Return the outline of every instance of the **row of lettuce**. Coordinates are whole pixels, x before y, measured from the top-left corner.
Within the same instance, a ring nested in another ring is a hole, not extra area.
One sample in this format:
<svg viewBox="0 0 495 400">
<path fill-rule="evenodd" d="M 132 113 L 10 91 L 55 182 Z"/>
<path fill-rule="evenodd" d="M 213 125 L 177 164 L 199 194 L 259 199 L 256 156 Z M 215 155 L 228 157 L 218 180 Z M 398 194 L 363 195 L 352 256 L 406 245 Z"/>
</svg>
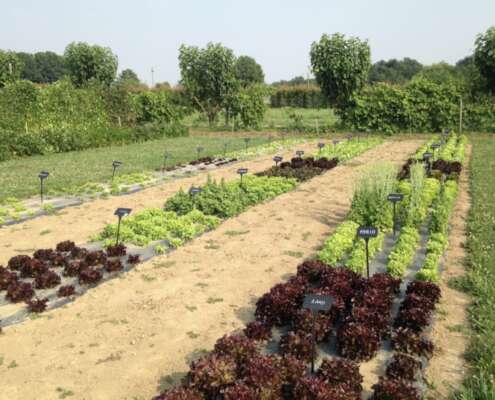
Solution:
<svg viewBox="0 0 495 400">
<path fill-rule="evenodd" d="M 285 171 L 296 171 L 302 169 L 311 169 L 316 175 L 336 166 L 340 159 L 340 153 L 344 161 L 350 159 L 379 144 L 382 140 L 374 138 L 358 140 L 349 140 L 341 142 L 335 146 L 336 150 L 331 153 L 337 155 L 337 160 L 332 162 L 326 158 L 324 151 L 316 153 L 314 158 L 308 157 L 304 159 L 297 157 L 281 166 L 276 174 L 271 170 L 270 176 L 262 176 L 246 175 L 242 178 L 227 182 L 223 180 L 218 182 L 209 178 L 206 184 L 200 187 L 200 191 L 195 194 L 181 190 L 165 202 L 164 208 L 145 209 L 134 215 L 124 219 L 121 229 L 121 237 L 124 242 L 141 246 L 145 246 L 155 241 L 165 240 L 170 247 L 176 247 L 198 235 L 219 225 L 222 220 L 238 215 L 249 207 L 271 199 L 295 188 L 299 180 L 295 178 L 287 178 L 286 175 L 301 176 L 294 172 L 289 173 Z M 110 224 L 94 239 L 104 241 L 108 244 L 115 240 L 117 224 Z"/>
<path fill-rule="evenodd" d="M 410 281 L 396 316 L 392 318 L 392 303 L 400 292 L 401 278 L 406 272 L 418 250 L 419 228 L 428 221 L 433 236 L 440 228 L 447 234 L 451 204 L 444 210 L 436 212 L 447 196 L 454 199 L 451 188 L 456 186 L 455 180 L 427 177 L 425 165 L 412 164 L 410 177 L 401 181 L 396 180 L 396 169 L 386 164 L 378 165 L 365 172 L 358 183 L 347 218 L 326 241 L 316 260 L 308 260 L 298 266 L 297 274 L 284 283 L 277 284 L 256 302 L 255 321 L 249 323 L 241 334 L 233 334 L 219 339 L 211 353 L 193 363 L 181 386 L 166 391 L 157 396 L 155 400 L 248 399 L 362 399 L 363 379 L 358 363 L 374 359 L 385 341 L 390 341 L 394 353 L 386 363 L 385 374 L 373 387 L 372 400 L 392 399 L 419 400 L 423 394 L 417 383 L 426 360 L 433 356 L 434 346 L 426 335 L 441 294 L 436 283 L 417 280 Z M 365 263 L 364 244 L 355 234 L 359 226 L 372 225 L 380 228 L 380 235 L 370 241 L 370 256 L 375 256 L 381 248 L 386 235 L 390 234 L 393 224 L 392 210 L 386 196 L 394 190 L 405 195 L 398 211 L 401 226 L 400 235 L 388 257 L 387 272 L 374 274 L 371 278 L 363 278 Z M 335 300 L 329 312 L 318 312 L 313 323 L 310 311 L 302 308 L 303 300 L 306 294 L 329 295 Z M 314 332 L 317 344 L 316 352 L 319 367 L 314 375 L 307 371 L 313 352 L 311 338 Z M 457 145 L 464 146 L 464 139 L 455 137 Z M 335 351 L 339 358 L 325 358 Z"/>
</svg>

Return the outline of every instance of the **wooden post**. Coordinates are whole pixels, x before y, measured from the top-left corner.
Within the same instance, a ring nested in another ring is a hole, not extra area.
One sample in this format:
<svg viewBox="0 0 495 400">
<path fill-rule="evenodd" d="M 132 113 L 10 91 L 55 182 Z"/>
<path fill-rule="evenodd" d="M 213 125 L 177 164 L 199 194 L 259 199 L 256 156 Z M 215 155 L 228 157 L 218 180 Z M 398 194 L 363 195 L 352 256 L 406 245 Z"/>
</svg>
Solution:
<svg viewBox="0 0 495 400">
<path fill-rule="evenodd" d="M 459 122 L 459 134 L 462 134 L 463 128 L 463 101 L 461 96 L 460 101 L 460 105 Z"/>
</svg>

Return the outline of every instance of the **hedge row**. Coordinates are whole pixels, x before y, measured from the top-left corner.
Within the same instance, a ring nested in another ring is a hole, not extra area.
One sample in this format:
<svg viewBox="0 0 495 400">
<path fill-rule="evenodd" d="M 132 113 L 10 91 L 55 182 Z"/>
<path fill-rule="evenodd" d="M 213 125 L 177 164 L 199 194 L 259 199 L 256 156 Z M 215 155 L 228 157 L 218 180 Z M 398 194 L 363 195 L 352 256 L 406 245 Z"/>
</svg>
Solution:
<svg viewBox="0 0 495 400">
<path fill-rule="evenodd" d="M 361 93 L 356 96 L 348 107 L 339 111 L 344 126 L 357 131 L 374 131 L 392 134 L 400 132 L 437 132 L 448 128 L 457 130 L 459 125 L 460 105 L 461 94 L 455 84 L 439 84 L 423 79 L 415 79 L 406 85 L 398 86 L 382 83 L 367 86 Z M 463 114 L 463 130 L 468 131 L 495 132 L 495 102 L 491 99 L 480 99 L 476 104 L 469 103 L 464 105 Z"/>
<path fill-rule="evenodd" d="M 311 108 L 327 108 L 327 102 L 319 87 L 314 85 L 298 85 L 296 86 L 281 86 L 274 89 L 271 95 L 270 100 L 271 107 L 277 108 L 284 107 Z"/>
<path fill-rule="evenodd" d="M 175 122 L 169 124 L 150 124 L 134 127 L 111 127 L 97 128 L 84 132 L 71 130 L 37 133 L 18 131 L 18 132 L 0 129 L 0 161 L 4 161 L 12 158 L 53 153 L 59 153 L 85 149 L 139 142 L 168 137 L 189 136 L 189 129 Z"/>
</svg>

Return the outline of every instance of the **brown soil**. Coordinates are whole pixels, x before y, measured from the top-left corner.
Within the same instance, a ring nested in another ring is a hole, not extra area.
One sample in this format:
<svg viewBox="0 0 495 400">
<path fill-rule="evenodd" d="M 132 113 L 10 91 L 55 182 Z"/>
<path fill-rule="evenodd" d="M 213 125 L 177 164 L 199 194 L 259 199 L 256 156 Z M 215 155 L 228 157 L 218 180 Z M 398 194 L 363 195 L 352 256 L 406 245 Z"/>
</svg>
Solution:
<svg viewBox="0 0 495 400">
<path fill-rule="evenodd" d="M 106 224 L 115 222 L 114 212 L 117 207 L 127 207 L 132 208 L 134 212 L 150 207 L 162 207 L 166 199 L 173 195 L 181 188 L 186 190 L 192 185 L 205 184 L 208 173 L 204 172 L 192 177 L 168 182 L 141 191 L 134 194 L 122 196 L 114 196 L 104 199 L 99 199 L 74 207 L 67 208 L 53 215 L 42 217 L 14 225 L 0 228 L 0 265 L 6 263 L 10 257 L 19 254 L 30 254 L 37 248 L 43 248 L 54 247 L 58 242 L 69 239 L 79 243 L 85 243 L 90 236 L 101 231 Z M 218 179 L 224 178 L 230 180 L 238 177 L 236 172 L 239 167 L 247 167 L 250 173 L 262 171 L 273 165 L 273 155 L 270 155 L 218 169 L 209 173 L 211 177 Z M 297 146 L 297 149 L 302 149 L 309 153 L 315 151 L 315 142 Z M 294 156 L 294 149 L 280 153 L 286 158 Z"/>
<path fill-rule="evenodd" d="M 355 159 L 301 185 L 295 190 L 280 196 L 270 202 L 256 206 L 169 254 L 155 258 L 117 279 L 104 283 L 65 307 L 48 312 L 37 319 L 6 328 L 4 335 L 0 336 L 1 382 L 0 399 L 57 399 L 64 390 L 72 392 L 71 399 L 148 399 L 162 389 L 179 381 L 191 361 L 210 349 L 219 337 L 241 327 L 252 318 L 254 301 L 275 284 L 295 272 L 297 265 L 305 258 L 313 255 L 326 237 L 344 218 L 349 207 L 355 179 L 365 165 L 384 158 L 400 165 L 423 141 L 386 142 Z"/>
<path fill-rule="evenodd" d="M 459 387 L 467 372 L 467 366 L 464 354 L 469 341 L 468 330 L 469 325 L 467 311 L 471 299 L 465 294 L 449 287 L 448 283 L 451 279 L 460 277 L 465 274 L 464 262 L 466 255 L 465 245 L 467 238 L 467 220 L 471 202 L 471 197 L 469 191 L 469 161 L 471 157 L 472 147 L 468 146 L 467 150 L 466 165 L 461 174 L 459 181 L 459 193 L 451 220 L 451 229 L 449 235 L 449 246 L 444 259 L 444 269 L 440 285 L 442 292 L 442 297 L 437 314 L 437 319 L 433 327 L 431 338 L 435 346 L 435 353 L 426 370 L 427 381 L 433 385 L 430 394 L 432 398 L 447 398 L 451 390 Z"/>
</svg>

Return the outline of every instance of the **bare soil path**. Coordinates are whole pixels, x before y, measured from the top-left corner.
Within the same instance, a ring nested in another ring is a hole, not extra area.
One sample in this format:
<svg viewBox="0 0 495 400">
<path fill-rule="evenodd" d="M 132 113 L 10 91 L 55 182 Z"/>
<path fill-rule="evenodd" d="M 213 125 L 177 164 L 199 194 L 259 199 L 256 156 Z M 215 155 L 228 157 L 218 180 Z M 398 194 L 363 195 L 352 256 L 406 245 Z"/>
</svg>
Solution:
<svg viewBox="0 0 495 400">
<path fill-rule="evenodd" d="M 65 307 L 51 311 L 37 319 L 6 328 L 0 339 L 0 380 L 1 384 L 0 399 L 44 400 L 61 398 L 62 393 L 71 393 L 70 399 L 134 399 L 149 399 L 167 385 L 177 383 L 191 361 L 210 349 L 219 337 L 241 327 L 252 318 L 254 301 L 274 284 L 294 273 L 298 264 L 305 258 L 313 255 L 327 236 L 344 218 L 349 208 L 355 179 L 366 165 L 386 159 L 400 165 L 422 143 L 420 139 L 398 142 L 387 142 L 367 152 L 353 160 L 301 185 L 295 190 L 280 196 L 272 201 L 252 208 L 170 254 L 154 258 L 117 279 L 104 283 Z"/>
<path fill-rule="evenodd" d="M 21 253 L 30 254 L 37 248 L 43 248 L 54 247 L 59 241 L 70 240 L 80 243 L 86 242 L 90 236 L 101 231 L 106 224 L 115 222 L 114 212 L 116 208 L 123 207 L 133 208 L 133 213 L 149 207 L 162 207 L 166 199 L 172 196 L 181 188 L 186 190 L 192 185 L 200 185 L 206 182 L 208 171 L 188 178 L 179 179 L 148 188 L 133 194 L 99 199 L 77 206 L 64 209 L 54 215 L 45 216 L 10 226 L 0 227 L 0 265 L 5 264 L 10 257 Z M 239 163 L 209 172 L 211 178 L 231 180 L 238 177 L 236 171 L 240 166 L 248 168 L 250 173 L 260 172 L 273 165 L 273 154 L 256 159 Z M 300 145 L 296 148 L 304 150 L 309 154 L 316 150 L 315 141 L 307 144 Z M 284 158 L 291 158 L 294 154 L 295 148 L 281 153 Z"/>
<path fill-rule="evenodd" d="M 428 382 L 433 383 L 430 396 L 437 398 L 447 398 L 452 388 L 458 388 L 467 373 L 467 366 L 464 354 L 469 342 L 469 324 L 467 310 L 470 303 L 469 296 L 450 287 L 448 283 L 451 279 L 462 277 L 465 273 L 465 262 L 466 253 L 465 244 L 467 240 L 467 223 L 468 215 L 471 204 L 471 197 L 469 191 L 469 160 L 471 159 L 472 147 L 468 145 L 466 163 L 459 180 L 459 193 L 450 223 L 451 227 L 448 238 L 449 246 L 444 259 L 444 268 L 440 285 L 442 292 L 442 298 L 438 308 L 437 319 L 433 327 L 431 338 L 435 346 L 435 353 L 426 370 L 426 375 Z"/>
</svg>

